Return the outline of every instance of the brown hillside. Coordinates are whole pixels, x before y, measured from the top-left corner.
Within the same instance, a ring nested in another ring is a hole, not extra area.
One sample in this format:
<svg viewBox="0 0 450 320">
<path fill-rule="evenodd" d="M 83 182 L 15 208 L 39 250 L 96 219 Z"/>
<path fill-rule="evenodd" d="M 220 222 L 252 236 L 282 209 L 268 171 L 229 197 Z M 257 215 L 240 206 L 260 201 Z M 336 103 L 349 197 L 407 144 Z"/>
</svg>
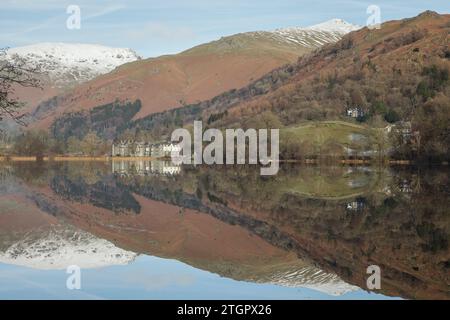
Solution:
<svg viewBox="0 0 450 320">
<path fill-rule="evenodd" d="M 427 67 L 436 66 L 440 70 L 450 70 L 449 50 L 450 36 L 450 15 L 441 15 L 428 11 L 414 18 L 384 23 L 379 30 L 362 29 L 349 34 L 336 44 L 328 45 L 313 54 L 301 57 L 295 66 L 296 72 L 285 84 L 260 97 L 246 101 L 234 107 L 225 122 L 242 122 L 242 117 L 249 117 L 266 110 L 274 111 L 285 125 L 291 125 L 303 120 L 322 120 L 340 117 L 348 106 L 360 106 L 368 111 L 373 110 L 378 103 L 383 103 L 388 110 L 394 110 L 404 119 L 411 118 L 417 107 L 427 100 L 417 89 L 421 81 L 428 81 L 430 76 L 424 74 Z M 434 94 L 441 92 L 448 97 L 448 87 L 436 87 Z M 374 115 L 378 114 L 376 109 Z"/>
</svg>

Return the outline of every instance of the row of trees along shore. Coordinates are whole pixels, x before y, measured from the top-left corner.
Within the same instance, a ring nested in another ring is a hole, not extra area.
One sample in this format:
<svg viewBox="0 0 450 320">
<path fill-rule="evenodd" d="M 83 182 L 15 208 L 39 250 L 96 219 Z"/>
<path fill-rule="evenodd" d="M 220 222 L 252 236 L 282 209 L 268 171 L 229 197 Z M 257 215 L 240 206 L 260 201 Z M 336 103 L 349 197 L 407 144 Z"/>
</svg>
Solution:
<svg viewBox="0 0 450 320">
<path fill-rule="evenodd" d="M 3 156 L 22 156 L 26 157 L 31 156 L 38 158 L 42 158 L 45 156 L 68 155 L 75 156 L 104 156 L 109 154 L 111 147 L 111 143 L 101 139 L 95 132 L 90 132 L 81 139 L 74 137 L 70 137 L 66 142 L 53 138 L 44 130 L 29 130 L 14 138 L 3 137 L 1 142 L 2 148 L 0 152 Z"/>
</svg>

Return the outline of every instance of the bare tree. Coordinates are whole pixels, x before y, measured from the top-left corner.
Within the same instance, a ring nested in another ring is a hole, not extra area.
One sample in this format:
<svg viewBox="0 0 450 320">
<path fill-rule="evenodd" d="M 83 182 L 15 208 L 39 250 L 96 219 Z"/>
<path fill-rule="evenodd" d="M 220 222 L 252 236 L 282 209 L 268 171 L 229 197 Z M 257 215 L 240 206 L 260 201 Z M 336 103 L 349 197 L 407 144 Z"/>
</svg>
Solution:
<svg viewBox="0 0 450 320">
<path fill-rule="evenodd" d="M 20 109 L 24 104 L 17 99 L 14 94 L 17 86 L 41 88 L 40 81 L 37 77 L 37 75 L 42 74 L 40 65 L 29 66 L 25 60 L 17 55 L 11 57 L 13 59 L 7 59 L 7 49 L 3 48 L 0 48 L 0 121 L 7 117 L 11 118 L 19 124 L 25 126 L 26 124 L 23 120 L 24 114 L 20 114 Z"/>
</svg>

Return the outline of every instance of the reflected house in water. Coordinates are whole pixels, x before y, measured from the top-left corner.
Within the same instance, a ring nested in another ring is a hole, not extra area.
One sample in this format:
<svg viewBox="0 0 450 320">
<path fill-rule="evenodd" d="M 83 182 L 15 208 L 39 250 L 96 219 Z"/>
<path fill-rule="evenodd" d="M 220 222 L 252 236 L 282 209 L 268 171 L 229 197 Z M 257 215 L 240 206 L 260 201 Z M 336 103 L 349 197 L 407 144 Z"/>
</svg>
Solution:
<svg viewBox="0 0 450 320">
<path fill-rule="evenodd" d="M 405 179 L 404 179 L 400 181 L 399 186 L 399 190 L 403 193 L 412 193 L 413 191 L 413 189 L 411 185 L 411 182 Z"/>
<path fill-rule="evenodd" d="M 115 156 L 122 157 L 143 157 L 166 158 L 171 157 L 171 153 L 174 151 L 180 152 L 181 148 L 178 144 L 174 144 L 169 142 L 164 143 L 160 143 L 154 144 L 146 142 L 137 142 L 130 140 L 125 140 L 127 141 L 122 141 L 112 144 L 112 149 L 111 154 L 114 158 Z"/>
<path fill-rule="evenodd" d="M 158 160 L 154 161 L 144 160 L 133 161 L 121 160 L 113 160 L 112 163 L 112 171 L 114 174 L 125 175 L 137 175 L 141 176 L 156 175 L 172 176 L 177 175 L 181 173 L 181 167 L 172 163 L 171 161 Z"/>
</svg>

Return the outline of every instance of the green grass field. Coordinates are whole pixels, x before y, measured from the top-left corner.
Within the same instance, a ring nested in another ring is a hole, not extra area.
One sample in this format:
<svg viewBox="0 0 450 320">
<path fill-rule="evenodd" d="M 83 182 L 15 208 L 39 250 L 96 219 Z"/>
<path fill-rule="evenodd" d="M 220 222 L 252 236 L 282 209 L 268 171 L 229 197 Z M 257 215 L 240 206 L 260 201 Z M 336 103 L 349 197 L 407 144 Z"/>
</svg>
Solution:
<svg viewBox="0 0 450 320">
<path fill-rule="evenodd" d="M 287 182 L 283 189 L 284 191 L 300 195 L 306 197 L 333 200 L 352 198 L 363 194 L 372 188 L 376 183 L 376 174 L 365 174 L 362 172 L 350 172 L 336 175 L 322 174 L 320 172 L 320 168 L 305 168 L 296 178 Z"/>
<path fill-rule="evenodd" d="M 281 141 L 283 141 L 289 137 L 299 141 L 299 142 L 310 141 L 310 142 L 318 145 L 326 143 L 328 141 L 334 141 L 342 145 L 348 145 L 353 142 L 351 138 L 352 134 L 367 136 L 369 132 L 367 128 L 361 125 L 340 121 L 326 121 L 322 122 L 316 122 L 298 126 L 285 128 L 281 130 Z"/>
</svg>

